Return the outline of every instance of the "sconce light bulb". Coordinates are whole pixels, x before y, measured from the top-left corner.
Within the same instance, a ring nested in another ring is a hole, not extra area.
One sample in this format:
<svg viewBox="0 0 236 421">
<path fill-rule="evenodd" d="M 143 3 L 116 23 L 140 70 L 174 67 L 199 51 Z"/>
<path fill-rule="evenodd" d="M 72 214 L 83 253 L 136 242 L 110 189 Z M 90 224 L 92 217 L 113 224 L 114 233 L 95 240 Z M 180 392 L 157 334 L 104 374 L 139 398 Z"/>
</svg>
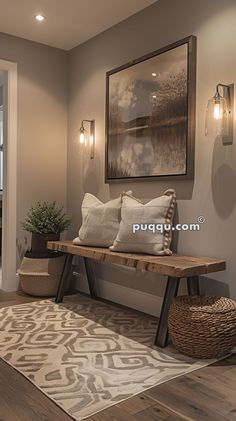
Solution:
<svg viewBox="0 0 236 421">
<path fill-rule="evenodd" d="M 215 120 L 219 120 L 220 118 L 221 111 L 220 109 L 220 105 L 219 103 L 215 103 L 214 108 L 214 118 Z"/>
<path fill-rule="evenodd" d="M 85 139 L 84 132 L 81 131 L 80 134 L 80 144 L 84 144 L 85 143 Z"/>
</svg>

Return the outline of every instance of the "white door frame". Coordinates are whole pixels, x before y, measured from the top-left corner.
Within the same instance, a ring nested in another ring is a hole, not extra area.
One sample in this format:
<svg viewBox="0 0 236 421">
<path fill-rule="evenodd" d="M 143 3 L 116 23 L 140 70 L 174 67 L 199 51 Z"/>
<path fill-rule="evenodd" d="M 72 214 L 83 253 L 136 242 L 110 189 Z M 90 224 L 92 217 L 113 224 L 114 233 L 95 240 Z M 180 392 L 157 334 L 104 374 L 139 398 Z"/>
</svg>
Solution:
<svg viewBox="0 0 236 421">
<path fill-rule="evenodd" d="M 3 154 L 4 158 L 3 173 L 3 197 L 2 220 L 2 281 L 0 287 L 1 288 L 6 291 L 14 291 L 18 289 L 16 273 L 16 204 L 17 198 L 16 194 L 17 168 L 17 64 L 12 62 L 6 61 L 0 59 L 0 70 L 6 72 L 6 82 L 4 86 L 4 103 L 3 140 Z"/>
</svg>

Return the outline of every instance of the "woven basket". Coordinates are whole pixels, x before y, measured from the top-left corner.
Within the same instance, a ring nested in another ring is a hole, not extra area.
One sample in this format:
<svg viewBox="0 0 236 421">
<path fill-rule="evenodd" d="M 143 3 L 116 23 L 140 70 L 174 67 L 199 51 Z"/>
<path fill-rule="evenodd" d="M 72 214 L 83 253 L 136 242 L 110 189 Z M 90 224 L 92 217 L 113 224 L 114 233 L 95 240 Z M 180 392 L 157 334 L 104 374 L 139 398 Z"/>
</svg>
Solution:
<svg viewBox="0 0 236 421">
<path fill-rule="evenodd" d="M 19 270 L 18 271 L 22 291 L 30 295 L 37 296 L 46 296 L 48 297 L 55 296 L 58 288 L 60 277 L 62 272 L 65 259 L 65 256 L 60 256 L 60 257 L 36 259 L 37 258 L 30 258 L 24 257 Z"/>
<path fill-rule="evenodd" d="M 168 320 L 168 324 L 170 336 L 175 347 L 179 352 L 195 358 L 217 358 L 222 356 L 231 350 L 236 343 L 236 304 L 233 300 L 224 297 L 206 296 L 180 296 L 175 298 L 173 303 L 170 308 Z"/>
</svg>

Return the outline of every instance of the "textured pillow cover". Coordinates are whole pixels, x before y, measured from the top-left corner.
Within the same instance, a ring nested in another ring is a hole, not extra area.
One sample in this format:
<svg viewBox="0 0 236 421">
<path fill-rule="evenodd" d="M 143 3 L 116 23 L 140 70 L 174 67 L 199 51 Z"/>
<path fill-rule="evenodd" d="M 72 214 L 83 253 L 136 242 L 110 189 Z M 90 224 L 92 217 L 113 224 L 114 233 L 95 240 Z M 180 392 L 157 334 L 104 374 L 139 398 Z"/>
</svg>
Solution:
<svg viewBox="0 0 236 421">
<path fill-rule="evenodd" d="M 97 197 L 89 193 L 86 193 L 82 203 L 82 225 L 78 233 L 78 237 L 73 240 L 73 243 L 77 245 L 82 245 L 102 247 L 108 247 L 113 244 L 114 239 L 115 239 L 119 229 L 121 214 L 122 194 L 121 196 L 106 203 L 101 202 Z M 133 194 L 130 191 L 126 194 Z"/>
<path fill-rule="evenodd" d="M 113 251 L 132 252 L 159 255 L 172 255 L 170 248 L 172 233 L 171 229 L 163 232 L 157 230 L 153 231 L 141 229 L 133 233 L 133 224 L 138 224 L 145 228 L 146 224 L 170 224 L 171 228 L 175 209 L 176 199 L 176 195 L 174 190 L 170 189 L 164 192 L 163 196 L 156 198 L 145 204 L 128 194 L 124 194 L 122 198 L 121 219 L 120 228 L 116 238 L 113 244 L 110 248 Z"/>
</svg>

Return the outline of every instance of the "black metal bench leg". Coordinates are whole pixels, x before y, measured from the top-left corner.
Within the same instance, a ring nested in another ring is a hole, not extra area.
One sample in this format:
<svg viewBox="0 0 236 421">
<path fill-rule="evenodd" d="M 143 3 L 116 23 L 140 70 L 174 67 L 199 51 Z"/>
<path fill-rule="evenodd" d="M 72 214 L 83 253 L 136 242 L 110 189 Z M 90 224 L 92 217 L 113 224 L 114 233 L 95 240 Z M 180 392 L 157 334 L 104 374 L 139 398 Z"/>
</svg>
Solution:
<svg viewBox="0 0 236 421">
<path fill-rule="evenodd" d="M 155 345 L 160 347 L 164 347 L 167 345 L 168 339 L 168 315 L 170 306 L 173 302 L 173 298 L 177 295 L 180 281 L 180 278 L 174 277 L 168 277 L 166 288 L 163 301 L 160 317 L 158 325 L 157 330 L 155 341 Z"/>
<path fill-rule="evenodd" d="M 199 295 L 200 293 L 199 281 L 199 277 L 198 276 L 194 276 L 192 277 L 188 277 L 187 279 L 187 283 L 188 295 Z"/>
<path fill-rule="evenodd" d="M 62 302 L 63 300 L 65 289 L 67 282 L 67 280 L 71 273 L 72 262 L 73 256 L 72 254 L 67 254 L 66 257 L 63 269 L 60 280 L 57 293 L 55 300 L 56 303 Z"/>
<path fill-rule="evenodd" d="M 90 259 L 86 257 L 84 257 L 84 260 L 86 272 L 89 288 L 90 293 L 90 297 L 95 299 L 96 298 L 97 298 L 96 286 L 96 282 L 94 270 L 93 265 Z"/>
</svg>

